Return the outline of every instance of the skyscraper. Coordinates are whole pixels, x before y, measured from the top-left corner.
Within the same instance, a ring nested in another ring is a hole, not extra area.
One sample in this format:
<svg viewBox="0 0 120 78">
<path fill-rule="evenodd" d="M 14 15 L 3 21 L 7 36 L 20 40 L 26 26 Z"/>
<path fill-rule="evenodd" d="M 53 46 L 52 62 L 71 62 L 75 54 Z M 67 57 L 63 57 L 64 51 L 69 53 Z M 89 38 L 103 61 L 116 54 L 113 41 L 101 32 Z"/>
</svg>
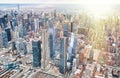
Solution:
<svg viewBox="0 0 120 78">
<path fill-rule="evenodd" d="M 53 34 L 49 34 L 49 40 L 50 52 L 50 56 L 52 60 L 54 57 L 55 52 L 54 51 L 54 46 L 53 41 L 54 43 L 53 38 Z"/>
<path fill-rule="evenodd" d="M 7 37 L 8 41 L 11 41 L 11 33 L 10 28 L 6 28 L 5 31 L 7 33 Z"/>
<path fill-rule="evenodd" d="M 73 22 L 71 22 L 70 28 L 70 32 L 73 32 Z"/>
<path fill-rule="evenodd" d="M 64 24 L 63 29 L 64 33 L 64 37 L 68 37 L 68 24 Z"/>
<path fill-rule="evenodd" d="M 32 45 L 33 57 L 33 67 L 40 67 L 41 65 L 41 44 L 40 40 L 34 40 L 32 41 Z"/>
<path fill-rule="evenodd" d="M 34 20 L 35 32 L 37 33 L 39 30 L 39 19 L 35 18 L 37 19 L 34 19 Z"/>
<path fill-rule="evenodd" d="M 49 42 L 50 54 L 51 59 L 53 59 L 55 54 L 54 47 L 54 39 L 55 33 L 54 32 L 54 28 L 50 28 L 48 29 L 49 35 Z"/>
<path fill-rule="evenodd" d="M 75 36 L 74 38 L 72 50 L 73 55 L 75 56 L 76 52 L 77 44 L 77 38 Z"/>
<path fill-rule="evenodd" d="M 50 57 L 50 53 L 48 39 L 48 33 L 47 29 L 42 29 L 42 64 L 41 65 L 44 70 L 45 68 L 49 63 Z"/>
<path fill-rule="evenodd" d="M 60 43 L 60 47 L 61 51 L 60 49 L 60 55 L 59 68 L 60 73 L 65 74 L 67 69 L 67 38 L 65 36 L 63 39 L 62 37 Z"/>
<path fill-rule="evenodd" d="M 22 24 L 22 23 L 18 26 L 19 36 L 21 38 L 23 38 L 24 35 L 23 30 L 24 30 Z"/>
<path fill-rule="evenodd" d="M 7 48 L 8 46 L 8 42 L 7 35 L 5 31 L 2 31 L 0 34 L 0 45 L 1 43 L 0 47 L 3 48 Z"/>
</svg>

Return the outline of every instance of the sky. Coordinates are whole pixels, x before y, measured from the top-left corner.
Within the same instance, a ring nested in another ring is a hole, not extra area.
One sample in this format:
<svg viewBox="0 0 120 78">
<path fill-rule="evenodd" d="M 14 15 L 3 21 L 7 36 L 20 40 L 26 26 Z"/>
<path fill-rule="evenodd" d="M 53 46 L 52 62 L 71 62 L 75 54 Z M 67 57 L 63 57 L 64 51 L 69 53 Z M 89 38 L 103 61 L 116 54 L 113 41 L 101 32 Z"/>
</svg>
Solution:
<svg viewBox="0 0 120 78">
<path fill-rule="evenodd" d="M 24 3 L 22 4 L 27 3 L 38 3 L 51 4 L 90 4 L 88 3 L 93 4 L 113 4 L 120 3 L 120 0 L 0 0 L 0 3 Z"/>
<path fill-rule="evenodd" d="M 58 6 L 63 8 L 64 7 L 69 7 L 67 6 L 72 7 L 76 7 L 81 9 L 81 5 L 83 7 L 88 11 L 95 14 L 99 14 L 108 13 L 113 11 L 113 9 L 115 10 L 119 10 L 120 12 L 120 0 L 0 0 L 0 8 L 3 8 L 16 7 L 18 3 L 19 4 L 22 6 L 23 6 L 27 7 L 25 6 L 31 7 L 29 6 L 34 7 L 30 5 L 35 5 L 34 8 L 35 6 L 40 7 L 47 7 L 45 6 L 52 7 L 50 6 L 54 7 Z M 58 5 L 61 4 L 63 5 Z M 74 5 L 71 5 L 72 4 Z"/>
</svg>

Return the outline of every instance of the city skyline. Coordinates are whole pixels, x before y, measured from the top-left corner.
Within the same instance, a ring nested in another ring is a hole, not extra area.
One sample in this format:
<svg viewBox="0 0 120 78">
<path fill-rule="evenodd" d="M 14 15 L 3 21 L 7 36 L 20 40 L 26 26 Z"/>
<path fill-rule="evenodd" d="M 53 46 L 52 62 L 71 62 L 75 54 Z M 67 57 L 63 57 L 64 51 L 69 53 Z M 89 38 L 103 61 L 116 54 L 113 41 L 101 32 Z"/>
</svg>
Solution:
<svg viewBox="0 0 120 78">
<path fill-rule="evenodd" d="M 118 0 L 115 1 L 111 0 L 96 0 L 92 1 L 86 0 L 85 1 L 81 0 L 59 0 L 61 1 L 53 0 L 24 0 L 17 1 L 11 0 L 13 1 L 4 0 L 3 3 L 0 3 L 0 78 L 119 78 L 120 76 L 120 7 L 119 9 L 120 4 Z"/>
</svg>

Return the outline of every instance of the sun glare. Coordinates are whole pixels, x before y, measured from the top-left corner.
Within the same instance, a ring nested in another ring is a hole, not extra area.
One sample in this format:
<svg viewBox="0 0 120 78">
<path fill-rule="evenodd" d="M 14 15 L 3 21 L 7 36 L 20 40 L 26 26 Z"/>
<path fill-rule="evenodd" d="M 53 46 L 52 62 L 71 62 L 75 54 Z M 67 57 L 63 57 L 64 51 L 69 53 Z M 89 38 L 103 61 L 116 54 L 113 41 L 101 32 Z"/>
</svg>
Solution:
<svg viewBox="0 0 120 78">
<path fill-rule="evenodd" d="M 109 1 L 107 0 L 98 0 L 100 1 L 96 0 L 94 1 L 89 1 L 83 2 L 81 3 L 87 12 L 89 14 L 93 14 L 95 16 L 107 15 L 108 14 L 113 10 L 111 9 L 113 4 L 116 4 L 112 2 L 114 1 L 110 0 Z"/>
</svg>

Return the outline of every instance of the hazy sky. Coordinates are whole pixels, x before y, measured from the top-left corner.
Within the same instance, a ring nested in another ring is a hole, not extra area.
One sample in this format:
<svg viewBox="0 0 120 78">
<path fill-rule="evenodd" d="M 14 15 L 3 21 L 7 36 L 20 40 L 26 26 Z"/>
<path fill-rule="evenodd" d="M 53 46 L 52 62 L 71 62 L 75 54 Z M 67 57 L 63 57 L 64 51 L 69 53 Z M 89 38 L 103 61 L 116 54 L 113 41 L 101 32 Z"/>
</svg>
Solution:
<svg viewBox="0 0 120 78">
<path fill-rule="evenodd" d="M 111 4 L 120 3 L 120 0 L 0 0 L 0 3 L 42 3 L 49 4 L 47 3 L 52 4 L 61 4 L 59 3 L 65 4 L 63 3 L 67 4 L 65 3 L 70 4 L 87 4 L 85 3 L 90 4 L 88 3 L 92 4 L 90 3 L 95 4 L 93 3 L 98 4 Z"/>
</svg>

